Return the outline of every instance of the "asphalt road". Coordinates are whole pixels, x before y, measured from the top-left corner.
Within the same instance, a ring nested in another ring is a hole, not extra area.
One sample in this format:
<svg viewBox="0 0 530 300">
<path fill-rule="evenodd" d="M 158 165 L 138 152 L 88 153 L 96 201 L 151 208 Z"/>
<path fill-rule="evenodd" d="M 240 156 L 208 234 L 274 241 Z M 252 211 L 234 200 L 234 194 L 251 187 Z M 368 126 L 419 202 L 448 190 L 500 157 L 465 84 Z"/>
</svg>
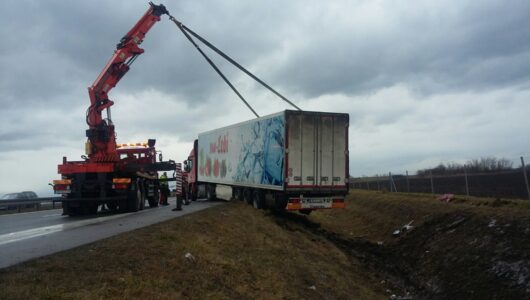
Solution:
<svg viewBox="0 0 530 300">
<path fill-rule="evenodd" d="M 24 261 L 69 249 L 122 233 L 171 219 L 221 204 L 222 202 L 197 201 L 187 206 L 183 206 L 184 210 L 176 212 L 171 210 L 175 207 L 175 198 L 170 199 L 170 205 L 153 208 L 146 208 L 145 210 L 133 213 L 116 214 L 106 213 L 99 213 L 95 216 L 85 217 L 72 217 L 62 216 L 62 210 L 58 209 L 7 215 L 0 215 L 0 268 L 4 268 Z"/>
</svg>

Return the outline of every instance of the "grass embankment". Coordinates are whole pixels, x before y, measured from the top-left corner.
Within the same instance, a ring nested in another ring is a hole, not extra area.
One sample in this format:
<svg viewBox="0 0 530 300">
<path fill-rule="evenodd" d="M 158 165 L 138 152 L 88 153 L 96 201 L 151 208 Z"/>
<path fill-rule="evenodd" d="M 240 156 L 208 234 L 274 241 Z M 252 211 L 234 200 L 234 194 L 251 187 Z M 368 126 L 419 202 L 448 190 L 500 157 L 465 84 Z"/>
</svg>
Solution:
<svg viewBox="0 0 530 300">
<path fill-rule="evenodd" d="M 206 298 L 319 299 L 387 299 L 392 294 L 420 299 L 530 299 L 530 206 L 527 202 L 476 198 L 466 199 L 457 197 L 450 203 L 442 203 L 430 195 L 384 193 L 365 191 L 352 191 L 347 200 L 347 209 L 315 212 L 309 216 L 256 210 L 240 202 L 234 202 L 58 254 L 39 259 L 0 271 L 0 299 L 60 298 L 134 298 L 153 299 Z M 392 232 L 411 222 L 413 228 L 397 235 Z"/>
<path fill-rule="evenodd" d="M 39 259 L 0 271 L 0 299 L 13 299 L 47 298 L 51 299 L 72 298 L 141 298 L 145 299 L 164 298 L 194 298 L 198 299 L 239 298 L 341 298 L 376 299 L 385 297 L 382 288 L 374 287 L 374 281 L 365 275 L 361 266 L 324 238 L 304 232 L 303 225 L 295 224 L 288 229 L 274 221 L 278 217 L 266 211 L 258 211 L 240 202 L 234 202 L 112 238 L 72 250 Z M 194 256 L 186 259 L 187 252 Z"/>
</svg>

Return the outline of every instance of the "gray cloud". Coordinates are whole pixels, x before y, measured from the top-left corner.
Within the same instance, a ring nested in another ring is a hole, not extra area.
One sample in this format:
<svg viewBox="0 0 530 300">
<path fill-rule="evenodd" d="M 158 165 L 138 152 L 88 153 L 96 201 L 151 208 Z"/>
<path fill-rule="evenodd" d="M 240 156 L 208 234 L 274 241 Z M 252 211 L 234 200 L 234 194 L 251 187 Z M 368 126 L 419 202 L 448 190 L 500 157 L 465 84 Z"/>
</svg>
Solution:
<svg viewBox="0 0 530 300">
<path fill-rule="evenodd" d="M 352 131 L 366 133 L 365 140 L 372 135 L 385 134 L 391 126 L 410 132 L 416 129 L 424 135 L 439 117 L 434 110 L 425 109 L 422 103 L 440 103 L 439 98 L 471 94 L 490 99 L 488 104 L 500 101 L 503 105 L 495 110 L 476 103 L 472 106 L 456 105 L 438 108 L 444 113 L 456 117 L 451 119 L 478 127 L 488 123 L 488 113 L 503 111 L 513 105 L 525 106 L 520 99 L 530 88 L 530 2 L 522 0 L 510 1 L 411 2 L 331 1 L 170 1 L 164 3 L 173 15 L 265 80 L 303 108 L 351 112 Z M 144 1 L 10 1 L 2 4 L 3 16 L 0 20 L 0 109 L 0 154 L 49 148 L 50 143 L 65 148 L 75 144 L 80 149 L 69 149 L 73 153 L 81 153 L 85 130 L 84 113 L 89 102 L 87 90 L 112 54 L 116 44 L 148 8 Z M 119 138 L 164 135 L 188 143 L 198 132 L 253 117 L 172 23 L 163 15 L 163 20 L 150 31 L 142 46 L 145 50 L 109 97 L 117 103 L 113 109 Z M 208 50 L 213 59 L 261 113 L 277 111 L 288 107 Z M 439 155 L 418 145 L 414 157 L 427 158 L 454 152 L 448 148 L 439 148 Z M 394 157 L 381 142 L 371 141 L 374 148 L 382 149 L 380 155 Z M 363 149 L 363 141 L 352 140 L 352 154 L 356 148 Z M 483 138 L 473 137 L 470 143 L 482 144 Z M 408 123 L 412 117 L 418 124 L 413 128 Z M 514 128 L 521 129 L 525 125 L 510 123 Z M 463 104 L 474 97 L 462 97 Z M 395 92 L 395 86 L 408 92 Z M 417 116 L 420 106 L 425 113 Z"/>
</svg>

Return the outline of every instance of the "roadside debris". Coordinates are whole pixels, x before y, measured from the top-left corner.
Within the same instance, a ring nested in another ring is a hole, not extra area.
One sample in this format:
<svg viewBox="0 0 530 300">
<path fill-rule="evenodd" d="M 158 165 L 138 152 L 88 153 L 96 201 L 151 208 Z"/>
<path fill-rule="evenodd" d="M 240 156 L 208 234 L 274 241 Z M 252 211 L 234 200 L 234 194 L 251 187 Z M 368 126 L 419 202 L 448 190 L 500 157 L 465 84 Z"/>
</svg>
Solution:
<svg viewBox="0 0 530 300">
<path fill-rule="evenodd" d="M 489 227 L 491 228 L 496 226 L 496 219 L 491 219 L 488 225 L 488 227 Z"/>
<path fill-rule="evenodd" d="M 394 300 L 408 300 L 413 299 L 410 294 L 411 293 L 407 293 L 407 295 L 403 296 L 398 296 L 394 294 L 392 294 L 389 298 L 389 299 Z"/>
<path fill-rule="evenodd" d="M 195 262 L 195 258 L 192 254 L 188 252 L 189 253 L 187 253 L 183 256 L 190 261 Z"/>
<path fill-rule="evenodd" d="M 454 194 L 444 194 L 439 196 L 438 195 L 437 200 L 447 203 L 448 203 L 454 199 Z"/>
<path fill-rule="evenodd" d="M 313 286 L 309 286 L 308 289 L 315 290 L 316 290 L 316 286 L 312 285 Z"/>
<path fill-rule="evenodd" d="M 415 220 L 411 220 L 410 222 L 404 225 L 399 229 L 394 230 L 393 235 L 395 236 L 399 236 L 401 234 L 411 230 L 415 227 L 411 225 L 414 221 Z"/>
</svg>

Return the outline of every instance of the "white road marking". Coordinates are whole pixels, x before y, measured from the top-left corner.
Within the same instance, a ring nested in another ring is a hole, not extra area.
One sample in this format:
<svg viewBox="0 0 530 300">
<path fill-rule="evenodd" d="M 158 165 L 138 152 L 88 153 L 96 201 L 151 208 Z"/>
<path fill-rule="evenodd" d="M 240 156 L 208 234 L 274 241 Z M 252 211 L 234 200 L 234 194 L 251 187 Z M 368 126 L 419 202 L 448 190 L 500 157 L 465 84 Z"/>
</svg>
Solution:
<svg viewBox="0 0 530 300">
<path fill-rule="evenodd" d="M 51 234 L 57 232 L 80 227 L 93 224 L 101 223 L 110 220 L 121 218 L 135 213 L 125 213 L 121 214 L 108 216 L 71 222 L 67 223 L 41 227 L 10 233 L 0 235 L 0 245 L 8 244 L 11 243 L 36 237 Z M 145 211 L 135 212 L 138 213 L 146 212 Z"/>
<path fill-rule="evenodd" d="M 59 216 L 63 215 L 60 213 L 56 213 L 58 214 L 51 214 L 40 216 L 43 218 L 52 217 Z"/>
</svg>

